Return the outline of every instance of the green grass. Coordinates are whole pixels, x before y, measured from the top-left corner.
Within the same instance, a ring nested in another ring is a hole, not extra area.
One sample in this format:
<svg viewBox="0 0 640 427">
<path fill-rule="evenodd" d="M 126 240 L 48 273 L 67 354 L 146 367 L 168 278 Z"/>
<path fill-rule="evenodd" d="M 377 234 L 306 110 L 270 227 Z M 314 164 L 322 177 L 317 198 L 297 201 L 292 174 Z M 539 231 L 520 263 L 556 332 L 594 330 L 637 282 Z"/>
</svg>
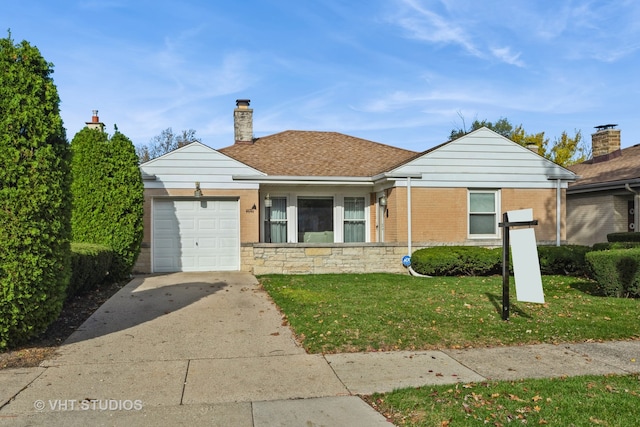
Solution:
<svg viewBox="0 0 640 427">
<path fill-rule="evenodd" d="M 621 376 L 589 376 L 547 379 L 535 379 L 507 382 L 429 386 L 416 389 L 404 389 L 385 394 L 376 394 L 365 398 L 371 405 L 398 426 L 496 426 L 517 425 L 592 426 L 623 427 L 640 425 L 640 412 L 637 408 L 640 401 L 640 381 L 637 375 Z"/>
<path fill-rule="evenodd" d="M 286 316 L 295 333 L 309 352 L 324 353 L 376 350 L 407 350 L 609 340 L 639 338 L 640 300 L 602 297 L 595 283 L 584 279 L 560 276 L 544 276 L 543 281 L 546 304 L 517 303 L 513 284 L 511 290 L 511 316 L 508 322 L 501 320 L 502 277 L 424 278 L 387 274 L 348 275 L 261 276 L 260 281 Z M 431 386 L 404 389 L 384 394 L 375 394 L 364 399 L 398 426 L 474 426 L 539 425 L 562 426 L 640 426 L 640 376 L 622 376 L 594 376 Z"/>
<path fill-rule="evenodd" d="M 378 350 L 404 350 L 477 347 L 485 346 L 629 339 L 639 337 L 640 300 L 609 298 L 589 293 L 597 290 L 595 283 L 579 278 L 560 276 L 544 276 L 543 281 L 546 304 L 517 303 L 513 284 L 511 291 L 511 314 L 509 322 L 501 321 L 502 277 L 422 278 L 390 274 L 293 275 L 260 276 L 260 281 L 276 303 L 286 315 L 291 326 L 308 352 L 315 353 L 327 353 Z"/>
</svg>

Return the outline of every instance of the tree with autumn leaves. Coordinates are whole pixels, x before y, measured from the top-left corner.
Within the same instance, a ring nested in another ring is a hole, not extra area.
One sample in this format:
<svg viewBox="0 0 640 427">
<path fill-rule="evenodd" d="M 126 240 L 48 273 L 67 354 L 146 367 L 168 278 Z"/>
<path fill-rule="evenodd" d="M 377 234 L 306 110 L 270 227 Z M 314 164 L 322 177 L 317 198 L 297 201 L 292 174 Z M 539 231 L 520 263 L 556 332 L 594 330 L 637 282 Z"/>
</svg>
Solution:
<svg viewBox="0 0 640 427">
<path fill-rule="evenodd" d="M 544 132 L 534 133 L 527 133 L 521 124 L 514 127 L 507 118 L 502 118 L 494 123 L 486 120 L 475 120 L 467 130 L 463 120 L 463 127 L 452 130 L 449 136 L 450 140 L 456 139 L 482 127 L 486 127 L 511 140 L 523 146 L 535 145 L 539 154 L 548 159 L 561 166 L 567 166 L 585 161 L 591 156 L 590 149 L 583 141 L 581 131 L 576 130 L 572 137 L 565 131 L 550 144 L 550 140 L 546 137 Z"/>
</svg>

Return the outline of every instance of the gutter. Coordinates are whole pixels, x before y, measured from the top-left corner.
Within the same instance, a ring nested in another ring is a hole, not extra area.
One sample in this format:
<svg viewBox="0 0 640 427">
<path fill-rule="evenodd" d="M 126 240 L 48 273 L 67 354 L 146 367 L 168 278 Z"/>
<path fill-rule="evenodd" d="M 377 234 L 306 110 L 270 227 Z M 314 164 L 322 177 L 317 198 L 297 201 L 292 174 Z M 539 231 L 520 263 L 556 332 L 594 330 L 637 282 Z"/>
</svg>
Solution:
<svg viewBox="0 0 640 427">
<path fill-rule="evenodd" d="M 635 186 L 640 186 L 640 178 L 633 178 L 635 179 L 615 181 L 600 183 L 586 184 L 577 186 L 569 187 L 567 190 L 567 194 L 575 194 L 586 193 L 595 191 L 599 191 L 618 190 L 626 189 L 626 185 Z"/>
<path fill-rule="evenodd" d="M 373 185 L 386 180 L 395 180 L 411 178 L 421 179 L 423 174 L 402 174 L 402 175 L 385 172 L 371 177 L 332 176 L 277 176 L 233 175 L 231 180 L 238 181 L 250 181 L 260 183 L 298 185 L 310 184 L 331 185 L 338 185 L 342 184 L 349 185 Z"/>
<path fill-rule="evenodd" d="M 334 185 L 346 184 L 355 185 L 365 185 L 372 186 L 374 183 L 370 177 L 351 177 L 329 176 L 266 176 L 244 175 L 232 175 L 232 181 L 251 181 L 256 183 L 260 183 L 298 185 L 311 184 Z"/>
</svg>

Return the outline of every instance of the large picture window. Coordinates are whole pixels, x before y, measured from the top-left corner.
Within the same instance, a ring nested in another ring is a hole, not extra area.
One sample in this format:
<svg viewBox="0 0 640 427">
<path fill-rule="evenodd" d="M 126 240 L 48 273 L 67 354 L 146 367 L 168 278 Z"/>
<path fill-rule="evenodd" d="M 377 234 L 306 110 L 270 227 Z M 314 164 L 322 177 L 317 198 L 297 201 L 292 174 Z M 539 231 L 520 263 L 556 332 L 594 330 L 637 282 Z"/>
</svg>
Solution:
<svg viewBox="0 0 640 427">
<path fill-rule="evenodd" d="M 494 190 L 469 190 L 469 235 L 473 237 L 493 237 L 497 236 L 498 191 Z"/>
<path fill-rule="evenodd" d="M 298 197 L 298 242 L 313 243 L 334 243 L 334 222 L 333 220 L 334 202 L 332 197 Z"/>
<path fill-rule="evenodd" d="M 365 237 L 366 224 L 365 217 L 365 199 L 362 197 L 344 197 L 344 242 L 365 242 Z"/>
</svg>

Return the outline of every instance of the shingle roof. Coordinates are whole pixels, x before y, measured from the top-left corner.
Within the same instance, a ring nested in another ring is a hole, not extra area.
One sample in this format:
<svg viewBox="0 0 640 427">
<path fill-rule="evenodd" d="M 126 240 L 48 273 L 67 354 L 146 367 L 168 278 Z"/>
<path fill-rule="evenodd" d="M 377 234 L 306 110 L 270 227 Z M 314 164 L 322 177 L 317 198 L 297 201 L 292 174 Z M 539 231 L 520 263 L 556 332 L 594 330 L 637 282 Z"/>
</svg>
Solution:
<svg viewBox="0 0 640 427">
<path fill-rule="evenodd" d="M 335 132 L 309 131 L 295 131 L 289 130 L 272 135 L 255 139 L 253 143 L 238 143 L 219 150 L 224 154 L 272 176 L 331 176 L 354 177 L 370 177 L 389 170 L 417 155 L 419 153 Z"/>
<path fill-rule="evenodd" d="M 593 160 L 593 159 L 569 167 L 569 169 L 581 177 L 581 178 L 569 186 L 573 188 L 584 185 L 623 181 L 640 178 L 640 145 L 631 147 L 620 150 L 619 155 L 609 155 L 610 159 L 603 161 Z"/>
</svg>

